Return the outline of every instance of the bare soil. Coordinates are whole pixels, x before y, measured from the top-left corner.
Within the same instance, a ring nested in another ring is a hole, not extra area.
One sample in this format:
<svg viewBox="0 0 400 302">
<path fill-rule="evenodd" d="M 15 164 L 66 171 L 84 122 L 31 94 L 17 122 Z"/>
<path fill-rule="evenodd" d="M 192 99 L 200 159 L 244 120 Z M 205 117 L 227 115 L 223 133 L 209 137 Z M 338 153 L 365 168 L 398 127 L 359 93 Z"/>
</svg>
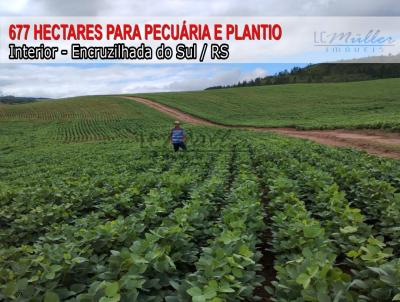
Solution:
<svg viewBox="0 0 400 302">
<path fill-rule="evenodd" d="M 351 147 L 366 151 L 371 154 L 398 159 L 400 159 L 400 133 L 393 133 L 377 130 L 345 130 L 341 129 L 333 130 L 299 130 L 292 128 L 275 128 L 257 127 L 235 126 L 226 125 L 197 117 L 179 110 L 147 99 L 136 97 L 124 97 L 144 104 L 168 115 L 184 123 L 207 126 L 213 126 L 225 128 L 235 128 L 247 130 L 266 132 L 272 132 L 288 136 L 311 140 L 321 144 L 339 147 Z"/>
</svg>

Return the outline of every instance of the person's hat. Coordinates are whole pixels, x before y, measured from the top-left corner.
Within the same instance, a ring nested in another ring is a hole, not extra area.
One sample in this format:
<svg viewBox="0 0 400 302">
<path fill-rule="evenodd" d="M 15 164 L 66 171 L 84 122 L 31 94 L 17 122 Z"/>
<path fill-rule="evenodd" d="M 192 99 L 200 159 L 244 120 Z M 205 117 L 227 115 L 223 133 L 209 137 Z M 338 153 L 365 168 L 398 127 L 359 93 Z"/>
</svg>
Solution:
<svg viewBox="0 0 400 302">
<path fill-rule="evenodd" d="M 180 121 L 174 121 L 174 124 L 178 125 L 179 123 L 180 125 Z"/>
</svg>

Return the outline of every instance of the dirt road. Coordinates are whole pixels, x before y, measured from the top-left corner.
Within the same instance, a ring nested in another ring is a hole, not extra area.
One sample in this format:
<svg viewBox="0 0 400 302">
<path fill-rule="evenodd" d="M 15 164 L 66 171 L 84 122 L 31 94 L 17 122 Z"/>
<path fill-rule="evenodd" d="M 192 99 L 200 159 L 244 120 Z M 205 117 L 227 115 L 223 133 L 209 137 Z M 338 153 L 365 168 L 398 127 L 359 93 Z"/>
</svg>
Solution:
<svg viewBox="0 0 400 302">
<path fill-rule="evenodd" d="M 182 122 L 198 125 L 222 127 L 223 128 L 233 128 L 265 132 L 272 132 L 298 138 L 307 139 L 322 144 L 340 147 L 352 147 L 364 150 L 372 154 L 398 159 L 400 159 L 400 133 L 392 133 L 376 130 L 298 130 L 291 128 L 269 128 L 255 127 L 233 126 L 229 126 L 200 118 L 170 107 L 147 99 L 136 97 L 123 97 L 125 98 L 139 102 L 166 114 Z"/>
</svg>

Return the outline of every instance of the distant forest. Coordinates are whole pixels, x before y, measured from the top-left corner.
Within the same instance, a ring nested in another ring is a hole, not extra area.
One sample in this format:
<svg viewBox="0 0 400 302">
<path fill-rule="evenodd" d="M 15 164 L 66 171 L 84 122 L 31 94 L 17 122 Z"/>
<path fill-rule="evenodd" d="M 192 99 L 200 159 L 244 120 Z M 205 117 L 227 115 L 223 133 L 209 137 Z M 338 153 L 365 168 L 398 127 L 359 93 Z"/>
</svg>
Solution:
<svg viewBox="0 0 400 302">
<path fill-rule="evenodd" d="M 245 81 L 232 85 L 210 87 L 205 90 L 239 87 L 243 87 L 269 85 L 289 84 L 302 83 L 318 83 L 341 82 L 348 82 L 400 77 L 400 64 L 388 64 L 353 63 L 349 64 L 343 63 L 341 64 L 320 64 L 310 65 L 304 68 L 296 67 L 289 71 L 285 70 L 272 76 L 260 77 L 249 81 Z"/>
<path fill-rule="evenodd" d="M 0 96 L 0 103 L 11 104 L 18 104 L 22 103 L 33 102 L 40 99 L 44 99 L 42 98 L 38 98 L 24 97 L 6 96 Z"/>
</svg>

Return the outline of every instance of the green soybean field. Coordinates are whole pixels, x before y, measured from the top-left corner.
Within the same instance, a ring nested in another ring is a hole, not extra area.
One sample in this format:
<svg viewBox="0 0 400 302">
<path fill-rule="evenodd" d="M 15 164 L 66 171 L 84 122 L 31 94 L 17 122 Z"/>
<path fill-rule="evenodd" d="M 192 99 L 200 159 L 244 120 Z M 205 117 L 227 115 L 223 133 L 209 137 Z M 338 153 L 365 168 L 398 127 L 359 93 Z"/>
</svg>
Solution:
<svg viewBox="0 0 400 302">
<path fill-rule="evenodd" d="M 0 105 L 0 301 L 86 301 L 193 302 L 252 301 L 302 301 L 329 302 L 400 301 L 400 162 L 375 156 L 351 149 L 335 148 L 274 134 L 203 126 L 183 125 L 188 135 L 188 151 L 174 153 L 167 139 L 173 119 L 133 100 L 103 96 L 41 101 L 18 105 Z"/>
</svg>

